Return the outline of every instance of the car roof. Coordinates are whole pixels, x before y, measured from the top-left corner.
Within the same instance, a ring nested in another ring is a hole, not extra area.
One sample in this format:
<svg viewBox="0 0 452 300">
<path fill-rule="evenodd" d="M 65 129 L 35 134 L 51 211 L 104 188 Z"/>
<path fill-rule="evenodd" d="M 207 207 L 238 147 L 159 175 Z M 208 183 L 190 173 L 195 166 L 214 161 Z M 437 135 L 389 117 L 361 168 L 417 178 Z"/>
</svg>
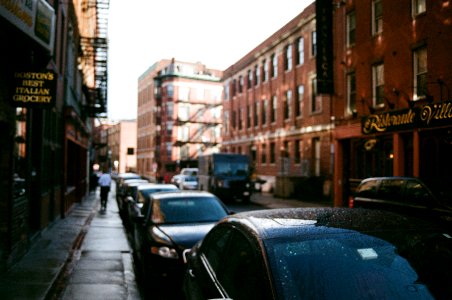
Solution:
<svg viewBox="0 0 452 300">
<path fill-rule="evenodd" d="M 381 177 L 372 177 L 364 179 L 361 181 L 364 182 L 374 180 L 415 180 L 420 181 L 420 179 L 415 177 L 401 176 L 383 176 Z"/>
<path fill-rule="evenodd" d="M 169 199 L 176 198 L 198 198 L 202 197 L 209 198 L 216 198 L 216 196 L 208 192 L 204 191 L 192 191 L 178 190 L 174 190 L 176 191 L 161 192 L 155 193 L 150 196 L 153 198 L 159 200 Z"/>
<path fill-rule="evenodd" d="M 172 184 L 156 183 L 143 183 L 145 184 L 140 184 L 138 187 L 139 190 L 143 190 L 151 188 L 171 188 L 178 189 L 176 185 Z"/>
<path fill-rule="evenodd" d="M 440 229 L 439 225 L 428 222 L 420 219 L 416 219 L 390 212 L 372 209 L 352 208 L 331 208 L 324 207 L 320 208 L 291 208 L 273 209 L 252 211 L 237 213 L 224 219 L 219 223 L 231 223 L 251 231 L 256 235 L 262 238 L 269 238 L 293 235 L 295 230 L 300 233 L 316 234 L 323 233 L 327 230 L 335 230 L 346 229 L 368 234 L 375 232 L 387 231 L 422 230 L 435 228 Z"/>
</svg>

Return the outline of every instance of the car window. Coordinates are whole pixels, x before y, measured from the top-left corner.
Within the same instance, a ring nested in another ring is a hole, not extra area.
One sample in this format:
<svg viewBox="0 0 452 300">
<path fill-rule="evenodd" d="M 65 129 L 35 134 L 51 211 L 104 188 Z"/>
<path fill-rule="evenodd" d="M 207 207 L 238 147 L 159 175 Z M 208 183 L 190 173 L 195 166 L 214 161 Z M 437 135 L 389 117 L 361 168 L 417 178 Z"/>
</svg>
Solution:
<svg viewBox="0 0 452 300">
<path fill-rule="evenodd" d="M 168 191 L 177 190 L 177 187 L 169 186 L 165 186 L 167 187 L 158 187 L 142 189 L 141 192 L 142 193 L 144 197 L 148 197 L 152 194 L 157 192 Z"/>
<path fill-rule="evenodd" d="M 202 243 L 201 249 L 202 255 L 204 255 L 209 263 L 210 267 L 214 272 L 219 273 L 219 269 L 222 265 L 225 251 L 232 233 L 232 231 L 226 228 L 220 226 L 211 231 L 206 237 Z"/>
<path fill-rule="evenodd" d="M 410 203 L 424 206 L 435 205 L 435 200 L 430 193 L 428 189 L 419 182 L 415 180 L 409 180 L 407 183 L 406 187 L 405 194 L 406 201 Z"/>
<path fill-rule="evenodd" d="M 220 273 L 216 274 L 220 283 L 223 287 L 231 299 L 240 300 L 250 300 L 254 299 L 259 300 L 270 298 L 265 293 L 264 275 L 260 267 L 261 265 L 256 254 L 256 250 L 250 242 L 242 233 L 236 230 L 231 238 L 230 244 L 225 253 L 223 259 L 223 267 Z"/>
<path fill-rule="evenodd" d="M 383 179 L 382 181 L 381 179 L 380 185 L 378 191 L 377 198 L 383 200 L 387 200 L 391 201 L 402 202 L 402 188 L 405 182 L 404 180 L 400 179 L 393 179 L 387 180 Z"/>
<path fill-rule="evenodd" d="M 366 181 L 360 184 L 357 189 L 357 196 L 360 197 L 366 197 L 371 198 L 376 196 L 376 192 L 378 187 L 378 181 L 376 180 L 368 180 L 370 181 Z"/>
<path fill-rule="evenodd" d="M 195 197 L 173 197 L 175 198 L 161 199 L 163 200 L 157 199 L 152 200 L 152 209 L 150 217 L 152 222 L 158 224 L 172 224 L 200 222 L 216 222 L 226 216 L 227 212 L 216 198 L 202 197 L 197 198 Z"/>
</svg>

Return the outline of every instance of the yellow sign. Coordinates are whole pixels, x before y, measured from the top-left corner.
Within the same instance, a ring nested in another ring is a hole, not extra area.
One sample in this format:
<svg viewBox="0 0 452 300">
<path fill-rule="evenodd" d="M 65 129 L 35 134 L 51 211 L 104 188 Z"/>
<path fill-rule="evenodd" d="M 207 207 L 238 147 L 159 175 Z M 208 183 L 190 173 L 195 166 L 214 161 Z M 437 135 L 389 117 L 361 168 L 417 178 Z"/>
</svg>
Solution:
<svg viewBox="0 0 452 300">
<path fill-rule="evenodd" d="M 42 107 L 53 106 L 55 102 L 56 88 L 56 78 L 55 73 L 49 71 L 45 72 L 15 72 L 14 77 L 15 83 L 12 98 L 13 105 L 22 107 L 35 106 Z"/>
</svg>

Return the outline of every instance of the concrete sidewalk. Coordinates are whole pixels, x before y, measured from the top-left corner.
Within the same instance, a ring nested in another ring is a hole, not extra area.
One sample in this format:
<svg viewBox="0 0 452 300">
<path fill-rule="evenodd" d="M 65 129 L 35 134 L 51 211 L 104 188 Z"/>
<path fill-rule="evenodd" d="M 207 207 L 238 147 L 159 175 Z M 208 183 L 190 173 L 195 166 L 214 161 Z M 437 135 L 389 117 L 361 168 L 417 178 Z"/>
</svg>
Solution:
<svg viewBox="0 0 452 300">
<path fill-rule="evenodd" d="M 135 280 L 132 259 L 132 255 L 118 210 L 113 186 L 109 199 L 106 212 L 99 212 L 99 191 L 91 193 L 80 203 L 75 205 L 68 217 L 57 221 L 44 231 L 25 256 L 5 274 L 0 274 L 0 299 L 141 299 Z"/>
</svg>

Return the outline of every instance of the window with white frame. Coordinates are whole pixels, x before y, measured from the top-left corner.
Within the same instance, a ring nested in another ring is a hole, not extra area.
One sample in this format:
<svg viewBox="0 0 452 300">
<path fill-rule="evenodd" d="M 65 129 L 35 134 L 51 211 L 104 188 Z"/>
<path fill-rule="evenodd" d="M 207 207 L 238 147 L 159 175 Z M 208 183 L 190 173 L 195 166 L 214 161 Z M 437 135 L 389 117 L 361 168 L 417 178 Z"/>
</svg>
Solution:
<svg viewBox="0 0 452 300">
<path fill-rule="evenodd" d="M 178 91 L 179 95 L 178 96 L 179 100 L 184 101 L 188 101 L 189 99 L 190 92 L 190 88 L 185 86 L 180 86 L 179 88 L 178 86 Z"/>
<path fill-rule="evenodd" d="M 347 74 L 346 81 L 347 79 L 347 113 L 350 114 L 356 112 L 356 76 L 354 72 Z"/>
<path fill-rule="evenodd" d="M 260 109 L 259 106 L 259 102 L 255 100 L 254 103 L 254 115 L 253 113 L 254 119 L 254 125 L 256 128 L 259 124 L 258 125 L 259 117 L 259 113 Z"/>
<path fill-rule="evenodd" d="M 172 133 L 174 122 L 172 121 L 168 121 L 166 124 L 167 135 L 170 136 L 172 135 Z"/>
<path fill-rule="evenodd" d="M 285 59 L 285 69 L 286 71 L 290 71 L 292 68 L 293 61 L 292 60 L 292 45 L 290 44 L 288 45 L 287 45 L 285 53 L 286 54 Z"/>
<path fill-rule="evenodd" d="M 373 0 L 372 3 L 372 35 L 376 35 L 382 32 L 383 30 L 383 13 L 382 0 Z"/>
<path fill-rule="evenodd" d="M 356 30 L 356 16 L 355 11 L 353 11 L 347 14 L 347 42 L 347 47 L 353 46 L 355 44 Z"/>
<path fill-rule="evenodd" d="M 172 102 L 167 102 L 166 105 L 166 113 L 169 118 L 172 118 L 173 116 L 174 107 L 174 103 Z"/>
<path fill-rule="evenodd" d="M 269 68 L 268 63 L 266 59 L 265 58 L 262 62 L 263 68 L 263 77 L 262 81 L 264 82 L 268 81 L 269 75 Z"/>
<path fill-rule="evenodd" d="M 259 65 L 255 65 L 254 72 L 254 84 L 256 87 L 259 83 L 260 75 L 260 69 Z"/>
<path fill-rule="evenodd" d="M 178 139 L 181 141 L 187 141 L 189 140 L 189 136 L 190 126 L 188 125 L 182 125 L 184 126 L 179 126 L 178 135 Z"/>
<path fill-rule="evenodd" d="M 262 101 L 261 112 L 261 121 L 262 125 L 265 125 L 267 122 L 267 113 L 268 105 L 268 101 L 269 100 L 265 99 Z"/>
<path fill-rule="evenodd" d="M 287 90 L 286 92 L 284 104 L 285 105 L 284 110 L 284 118 L 286 119 L 290 119 L 292 116 L 292 90 Z"/>
<path fill-rule="evenodd" d="M 242 75 L 240 75 L 239 78 L 239 83 L 238 81 L 239 87 L 238 89 L 240 94 L 241 93 L 243 92 L 244 83 L 244 79 Z"/>
<path fill-rule="evenodd" d="M 297 42 L 297 64 L 299 65 L 303 65 L 304 63 L 304 38 L 302 37 L 300 37 Z"/>
<path fill-rule="evenodd" d="M 311 34 L 311 54 L 313 57 L 316 56 L 317 52 L 317 44 L 316 31 L 313 31 Z"/>
<path fill-rule="evenodd" d="M 179 120 L 183 121 L 187 121 L 189 118 L 189 105 L 179 105 L 178 114 L 178 116 Z"/>
<path fill-rule="evenodd" d="M 230 100 L 230 96 L 229 81 L 223 86 L 224 93 L 223 96 L 224 94 L 223 100 Z"/>
<path fill-rule="evenodd" d="M 277 97 L 278 96 L 274 95 L 272 97 L 272 104 L 271 102 L 272 107 L 271 108 L 270 120 L 273 124 L 276 120 L 277 108 Z"/>
<path fill-rule="evenodd" d="M 297 88 L 296 107 L 295 105 L 296 111 L 296 115 L 298 116 L 302 116 L 303 112 L 303 108 L 304 90 L 304 85 L 299 85 Z"/>
<path fill-rule="evenodd" d="M 414 17 L 425 12 L 426 12 L 426 0 L 412 0 L 412 13 L 413 17 Z"/>
<path fill-rule="evenodd" d="M 384 105 L 385 94 L 384 93 L 384 63 L 379 63 L 381 64 L 377 64 L 372 67 L 372 88 L 373 96 L 372 94 L 373 101 L 373 105 L 376 106 L 380 106 Z"/>
<path fill-rule="evenodd" d="M 414 91 L 413 96 L 414 94 L 414 99 L 418 99 L 423 98 L 427 95 L 427 48 L 423 46 L 422 48 L 416 49 L 413 54 L 413 59 L 414 67 L 413 65 L 414 73 Z"/>
<path fill-rule="evenodd" d="M 167 97 L 171 98 L 174 97 L 174 85 L 172 84 L 168 84 L 166 87 Z"/>
<path fill-rule="evenodd" d="M 321 98 L 318 96 L 317 91 L 317 82 L 316 78 L 312 78 L 311 81 L 311 113 L 315 113 L 320 112 L 322 108 L 321 105 Z"/>
<path fill-rule="evenodd" d="M 273 54 L 271 58 L 272 64 L 272 72 L 271 74 L 273 78 L 277 77 L 278 73 L 278 61 L 276 53 L 274 54 Z"/>
<path fill-rule="evenodd" d="M 223 123 L 223 127 L 222 127 L 225 134 L 228 135 L 230 130 L 230 118 L 229 111 L 226 111 L 222 114 L 224 115 L 223 119 L 224 117 Z"/>
<path fill-rule="evenodd" d="M 265 143 L 262 143 L 261 146 L 261 164 L 266 164 L 267 162 L 267 148 Z"/>
<path fill-rule="evenodd" d="M 247 72 L 247 88 L 250 89 L 253 85 L 253 73 L 251 69 L 250 68 Z"/>
</svg>

